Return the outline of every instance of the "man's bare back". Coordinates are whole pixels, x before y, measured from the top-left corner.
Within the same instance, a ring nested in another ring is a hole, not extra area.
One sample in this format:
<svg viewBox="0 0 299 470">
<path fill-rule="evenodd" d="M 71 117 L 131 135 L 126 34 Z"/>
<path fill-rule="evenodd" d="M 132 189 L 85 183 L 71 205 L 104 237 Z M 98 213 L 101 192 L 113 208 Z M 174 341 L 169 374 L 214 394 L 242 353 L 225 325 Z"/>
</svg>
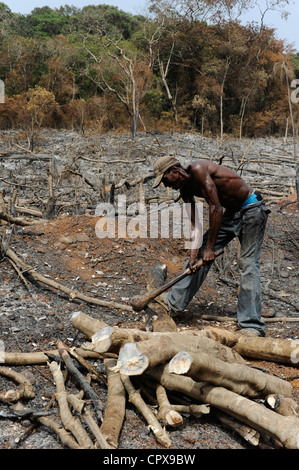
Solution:
<svg viewBox="0 0 299 470">
<path fill-rule="evenodd" d="M 204 197 L 208 203 L 215 198 L 214 190 L 216 189 L 219 202 L 222 207 L 231 211 L 235 211 L 239 210 L 243 203 L 252 192 L 252 190 L 240 176 L 228 168 L 221 166 L 209 161 L 199 160 L 193 163 L 186 169 L 186 173 L 191 177 L 181 186 L 180 190 L 183 199 L 188 199 L 193 196 L 198 197 Z M 214 188 L 212 182 L 215 184 Z"/>
</svg>

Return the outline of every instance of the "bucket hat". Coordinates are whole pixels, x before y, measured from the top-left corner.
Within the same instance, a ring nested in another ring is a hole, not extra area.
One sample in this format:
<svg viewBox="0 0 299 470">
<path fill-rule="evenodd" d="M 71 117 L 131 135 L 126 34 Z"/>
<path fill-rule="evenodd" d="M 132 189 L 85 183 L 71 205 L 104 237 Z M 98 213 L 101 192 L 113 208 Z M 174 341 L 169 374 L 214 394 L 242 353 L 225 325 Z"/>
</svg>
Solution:
<svg viewBox="0 0 299 470">
<path fill-rule="evenodd" d="M 153 188 L 154 188 L 158 187 L 161 182 L 162 179 L 165 172 L 171 167 L 179 164 L 179 162 L 175 157 L 171 156 L 164 156 L 160 158 L 159 158 L 155 164 L 153 169 L 155 177 L 154 183 L 153 184 Z"/>
</svg>

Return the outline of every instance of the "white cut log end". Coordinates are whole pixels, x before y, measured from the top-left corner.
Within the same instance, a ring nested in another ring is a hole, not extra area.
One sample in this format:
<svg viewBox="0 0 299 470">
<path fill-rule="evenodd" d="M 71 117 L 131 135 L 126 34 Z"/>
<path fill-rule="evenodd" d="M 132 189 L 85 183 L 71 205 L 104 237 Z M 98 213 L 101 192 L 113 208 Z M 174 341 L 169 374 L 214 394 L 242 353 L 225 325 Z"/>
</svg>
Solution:
<svg viewBox="0 0 299 470">
<path fill-rule="evenodd" d="M 279 405 L 279 399 L 278 395 L 269 395 L 266 399 L 267 402 L 269 406 L 273 409 L 277 408 Z"/>
<path fill-rule="evenodd" d="M 94 346 L 94 351 L 99 352 L 97 353 L 102 353 L 107 351 L 111 345 L 111 335 L 114 331 L 113 327 L 105 327 L 95 333 L 91 338 L 92 343 Z"/>
<path fill-rule="evenodd" d="M 185 351 L 181 351 L 175 355 L 171 360 L 169 363 L 169 372 L 172 373 L 179 374 L 183 374 L 187 373 L 191 366 L 192 362 L 192 358 L 190 354 Z"/>
<path fill-rule="evenodd" d="M 147 369 L 149 362 L 147 357 L 143 354 L 140 351 L 135 343 L 126 343 L 121 349 L 119 355 L 117 364 L 121 373 L 125 375 L 140 375 Z"/>
<path fill-rule="evenodd" d="M 74 312 L 71 316 L 71 320 L 76 317 L 82 313 L 81 311 L 78 311 Z"/>
</svg>

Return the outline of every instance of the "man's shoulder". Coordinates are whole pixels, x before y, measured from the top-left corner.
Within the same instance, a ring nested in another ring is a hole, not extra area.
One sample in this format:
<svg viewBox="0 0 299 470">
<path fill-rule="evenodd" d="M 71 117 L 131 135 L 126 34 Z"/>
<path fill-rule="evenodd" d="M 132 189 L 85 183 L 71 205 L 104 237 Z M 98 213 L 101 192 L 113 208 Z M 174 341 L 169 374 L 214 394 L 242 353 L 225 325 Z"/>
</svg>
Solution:
<svg viewBox="0 0 299 470">
<path fill-rule="evenodd" d="M 189 165 L 190 171 L 193 171 L 197 169 L 218 166 L 217 164 L 209 160 L 201 159 L 199 159 L 194 161 Z"/>
</svg>

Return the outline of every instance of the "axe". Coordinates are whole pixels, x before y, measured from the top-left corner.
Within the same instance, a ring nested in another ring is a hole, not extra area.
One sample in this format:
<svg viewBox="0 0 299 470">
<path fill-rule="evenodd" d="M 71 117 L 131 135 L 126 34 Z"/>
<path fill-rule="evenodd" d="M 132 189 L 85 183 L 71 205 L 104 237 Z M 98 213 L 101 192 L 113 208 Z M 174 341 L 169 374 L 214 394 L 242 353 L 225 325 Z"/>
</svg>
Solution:
<svg viewBox="0 0 299 470">
<path fill-rule="evenodd" d="M 158 296 L 167 290 L 175 284 L 184 278 L 192 273 L 191 268 L 186 268 L 183 272 L 156 289 L 146 294 L 136 296 L 131 299 L 131 305 L 134 311 L 138 312 L 144 309 L 153 300 Z M 194 268 L 202 267 L 204 261 L 201 259 L 194 264 Z M 217 257 L 222 254 L 225 250 L 221 249 L 215 252 L 215 256 Z"/>
</svg>

